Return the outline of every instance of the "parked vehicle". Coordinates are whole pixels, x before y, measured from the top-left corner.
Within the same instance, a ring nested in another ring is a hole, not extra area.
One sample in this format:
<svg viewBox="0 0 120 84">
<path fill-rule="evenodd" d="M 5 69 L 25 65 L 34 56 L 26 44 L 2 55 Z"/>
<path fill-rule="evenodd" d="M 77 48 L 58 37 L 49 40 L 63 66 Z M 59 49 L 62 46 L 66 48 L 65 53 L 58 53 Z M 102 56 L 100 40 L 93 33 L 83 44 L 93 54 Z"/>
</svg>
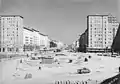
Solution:
<svg viewBox="0 0 120 84">
<path fill-rule="evenodd" d="M 55 56 L 68 56 L 66 54 L 60 53 L 59 54 L 55 54 Z"/>
<path fill-rule="evenodd" d="M 116 57 L 116 55 L 111 55 L 111 57 Z"/>
<path fill-rule="evenodd" d="M 102 53 L 98 53 L 100 54 L 96 54 L 99 56 L 103 56 Z"/>
<path fill-rule="evenodd" d="M 104 53 L 103 56 L 108 56 L 108 54 L 106 53 Z"/>
<path fill-rule="evenodd" d="M 110 56 L 112 57 L 116 57 L 119 56 L 118 53 L 114 53 Z"/>
<path fill-rule="evenodd" d="M 31 59 L 36 60 L 40 59 L 41 57 L 41 55 L 36 53 L 32 53 L 31 55 Z"/>
<path fill-rule="evenodd" d="M 77 69 L 77 73 L 80 74 L 90 73 L 90 70 L 89 69 L 84 67 L 85 68 L 79 69 Z"/>
</svg>

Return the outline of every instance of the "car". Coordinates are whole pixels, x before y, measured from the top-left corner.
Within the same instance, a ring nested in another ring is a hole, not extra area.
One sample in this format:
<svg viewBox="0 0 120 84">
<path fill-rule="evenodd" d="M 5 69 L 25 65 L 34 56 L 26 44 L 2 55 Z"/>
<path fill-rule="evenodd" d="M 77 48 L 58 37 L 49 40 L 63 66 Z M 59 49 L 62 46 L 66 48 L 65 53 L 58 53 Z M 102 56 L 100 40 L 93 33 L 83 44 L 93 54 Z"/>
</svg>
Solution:
<svg viewBox="0 0 120 84">
<path fill-rule="evenodd" d="M 102 54 L 97 54 L 98 56 L 102 56 Z"/>
<path fill-rule="evenodd" d="M 108 56 L 108 54 L 104 53 L 103 56 Z"/>
<path fill-rule="evenodd" d="M 111 55 L 111 57 L 116 57 L 116 55 Z"/>
<path fill-rule="evenodd" d="M 80 74 L 90 73 L 90 70 L 89 69 L 84 67 L 85 68 L 79 69 L 77 69 L 77 73 Z"/>
<path fill-rule="evenodd" d="M 68 56 L 66 55 L 61 53 L 59 54 L 55 54 L 55 56 Z"/>
<path fill-rule="evenodd" d="M 40 59 L 41 57 L 41 55 L 34 53 L 31 54 L 31 59 L 36 60 Z"/>
</svg>

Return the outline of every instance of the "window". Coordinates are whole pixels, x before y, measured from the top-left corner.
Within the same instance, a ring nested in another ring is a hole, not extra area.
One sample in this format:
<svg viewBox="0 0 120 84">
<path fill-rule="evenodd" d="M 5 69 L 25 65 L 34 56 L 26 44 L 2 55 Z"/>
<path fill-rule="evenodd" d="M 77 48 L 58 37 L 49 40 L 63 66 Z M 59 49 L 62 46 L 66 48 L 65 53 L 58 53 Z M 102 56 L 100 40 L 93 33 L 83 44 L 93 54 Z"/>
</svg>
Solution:
<svg viewBox="0 0 120 84">
<path fill-rule="evenodd" d="M 92 24 L 89 26 L 92 27 Z"/>
<path fill-rule="evenodd" d="M 28 42 L 25 43 L 28 44 Z"/>
<path fill-rule="evenodd" d="M 28 39 L 25 40 L 28 41 Z"/>
<path fill-rule="evenodd" d="M 29 38 L 27 36 L 24 38 Z"/>
</svg>

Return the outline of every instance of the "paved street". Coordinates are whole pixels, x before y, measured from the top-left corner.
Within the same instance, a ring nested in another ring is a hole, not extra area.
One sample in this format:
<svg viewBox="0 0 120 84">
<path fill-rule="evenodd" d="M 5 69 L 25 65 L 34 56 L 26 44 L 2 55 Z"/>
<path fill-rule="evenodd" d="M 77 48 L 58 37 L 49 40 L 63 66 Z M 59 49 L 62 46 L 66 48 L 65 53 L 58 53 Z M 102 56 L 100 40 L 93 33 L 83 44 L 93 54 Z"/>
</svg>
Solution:
<svg viewBox="0 0 120 84">
<path fill-rule="evenodd" d="M 61 62 L 60 65 L 53 63 L 55 64 L 47 64 L 43 66 L 44 65 L 40 65 L 42 66 L 42 70 L 38 70 L 38 66 L 32 66 L 34 67 L 29 66 L 24 63 L 23 62 L 22 67 L 24 70 L 16 72 L 19 73 L 20 75 L 20 77 L 14 77 L 12 76 L 16 71 L 16 64 L 19 59 L 11 60 L 3 62 L 0 63 L 0 67 L 2 70 L 2 84 L 33 84 L 45 84 L 49 83 L 49 84 L 55 81 L 56 80 L 85 80 L 89 79 L 98 80 L 102 80 L 113 76 L 117 74 L 118 70 L 119 69 L 117 69 L 120 64 L 120 59 L 116 58 L 106 57 L 98 57 L 94 55 L 93 55 L 91 59 L 89 59 L 86 63 L 84 62 L 80 64 Z M 82 67 L 83 66 L 89 68 L 91 71 L 91 73 L 85 74 L 75 74 L 78 68 Z M 32 78 L 30 79 L 24 79 L 26 73 L 30 73 L 32 74 Z M 79 53 L 78 52 L 78 56 L 82 55 Z M 88 56 L 84 54 L 83 54 L 84 56 Z M 69 59 L 69 56 L 68 57 Z"/>
</svg>

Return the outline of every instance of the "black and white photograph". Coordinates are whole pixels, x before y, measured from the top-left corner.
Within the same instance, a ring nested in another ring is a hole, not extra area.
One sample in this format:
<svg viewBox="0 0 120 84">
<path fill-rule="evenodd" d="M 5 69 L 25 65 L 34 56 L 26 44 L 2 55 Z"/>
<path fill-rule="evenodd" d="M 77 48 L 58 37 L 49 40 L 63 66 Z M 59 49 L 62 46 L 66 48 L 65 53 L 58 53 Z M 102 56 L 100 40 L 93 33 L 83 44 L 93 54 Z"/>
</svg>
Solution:
<svg viewBox="0 0 120 84">
<path fill-rule="evenodd" d="M 0 0 L 0 84 L 120 84 L 120 0 Z"/>
</svg>

